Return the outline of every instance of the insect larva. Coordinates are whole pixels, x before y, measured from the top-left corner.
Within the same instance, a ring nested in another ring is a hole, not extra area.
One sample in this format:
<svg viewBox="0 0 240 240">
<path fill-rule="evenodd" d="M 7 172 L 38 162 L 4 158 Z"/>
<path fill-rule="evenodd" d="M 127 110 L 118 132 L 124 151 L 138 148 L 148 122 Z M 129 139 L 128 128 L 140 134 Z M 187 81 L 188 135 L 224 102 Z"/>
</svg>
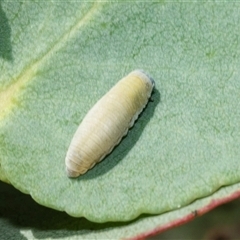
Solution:
<svg viewBox="0 0 240 240">
<path fill-rule="evenodd" d="M 122 79 L 93 106 L 82 121 L 73 137 L 68 150 L 65 161 L 67 173 L 68 177 L 77 177 L 90 169 L 98 162 L 102 160 L 105 156 L 111 152 L 114 147 L 121 141 L 122 137 L 126 135 L 128 131 L 128 129 L 132 127 L 135 121 L 146 105 L 153 89 L 154 85 L 154 80 L 141 70 L 135 70 Z"/>
</svg>

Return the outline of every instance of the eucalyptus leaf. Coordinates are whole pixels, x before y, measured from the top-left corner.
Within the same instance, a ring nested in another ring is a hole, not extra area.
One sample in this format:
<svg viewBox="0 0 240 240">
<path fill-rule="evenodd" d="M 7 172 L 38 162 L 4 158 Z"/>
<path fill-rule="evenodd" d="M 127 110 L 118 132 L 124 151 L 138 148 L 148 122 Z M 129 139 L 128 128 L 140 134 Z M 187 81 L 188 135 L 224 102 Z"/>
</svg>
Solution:
<svg viewBox="0 0 240 240">
<path fill-rule="evenodd" d="M 129 221 L 144 213 L 151 214 L 160 214 L 178 209 L 191 203 L 196 199 L 210 196 L 221 187 L 238 183 L 240 179 L 240 134 L 239 109 L 240 85 L 239 76 L 240 52 L 239 43 L 240 17 L 237 4 L 233 3 L 228 4 L 209 2 L 201 3 L 167 2 L 163 3 L 119 2 L 12 2 L 2 1 L 1 6 L 7 20 L 8 28 L 3 32 L 4 36 L 11 36 L 12 59 L 1 57 L 0 62 L 0 154 L 2 172 L 14 187 L 25 193 L 30 194 L 38 203 L 67 213 L 76 217 L 84 217 L 94 222 Z M 72 137 L 82 119 L 95 102 L 120 79 L 134 69 L 143 69 L 155 79 L 156 87 L 151 101 L 130 132 L 108 157 L 84 175 L 76 179 L 67 179 L 64 163 L 65 156 Z"/>
<path fill-rule="evenodd" d="M 209 197 L 198 199 L 185 207 L 159 215 L 149 215 L 145 214 L 130 222 L 118 222 L 96 223 L 89 221 L 84 218 L 74 218 L 69 216 L 65 213 L 46 208 L 37 204 L 27 195 L 21 193 L 9 185 L 0 183 L 0 227 L 0 236 L 4 239 L 27 239 L 31 240 L 36 239 L 91 239 L 145 239 L 170 228 L 175 227 L 194 219 L 192 222 L 181 227 L 185 232 L 178 228 L 175 228 L 160 235 L 155 239 L 203 239 L 204 233 L 209 226 L 214 225 L 222 226 L 231 223 L 237 224 L 239 219 L 239 206 L 236 205 L 234 209 L 231 208 L 217 216 L 209 217 L 209 213 L 201 217 L 202 214 L 216 206 L 227 201 L 226 197 L 234 199 L 235 191 L 240 187 L 239 183 L 234 185 L 225 187 L 220 189 Z"/>
</svg>

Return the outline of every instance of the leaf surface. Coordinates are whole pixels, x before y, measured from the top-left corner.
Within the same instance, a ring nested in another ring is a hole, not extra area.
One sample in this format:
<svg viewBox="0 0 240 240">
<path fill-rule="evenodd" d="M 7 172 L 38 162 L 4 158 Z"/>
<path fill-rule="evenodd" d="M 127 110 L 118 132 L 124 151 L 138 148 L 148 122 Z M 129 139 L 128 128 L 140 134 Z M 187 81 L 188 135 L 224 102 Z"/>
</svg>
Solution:
<svg viewBox="0 0 240 240">
<path fill-rule="evenodd" d="M 138 3 L 64 2 L 24 2 L 20 3 L 0 2 L 10 27 L 6 32 L 11 34 L 12 61 L 1 56 L 0 63 L 1 74 L 0 79 L 0 152 L 1 165 L 0 178 L 7 178 L 18 190 L 31 195 L 39 204 L 63 211 L 73 216 L 86 218 L 94 222 L 129 221 L 144 213 L 151 214 L 160 214 L 178 209 L 189 204 L 197 199 L 210 196 L 221 187 L 238 183 L 240 179 L 240 141 L 239 102 L 240 92 L 239 69 L 239 37 L 240 15 L 235 3 L 210 3 Z M 149 103 L 147 107 L 127 136 L 109 156 L 90 171 L 77 179 L 70 179 L 66 176 L 64 163 L 65 155 L 73 135 L 82 119 L 95 102 L 119 80 L 131 71 L 138 68 L 146 70 L 155 80 L 156 88 L 152 97 L 154 101 Z"/>
</svg>

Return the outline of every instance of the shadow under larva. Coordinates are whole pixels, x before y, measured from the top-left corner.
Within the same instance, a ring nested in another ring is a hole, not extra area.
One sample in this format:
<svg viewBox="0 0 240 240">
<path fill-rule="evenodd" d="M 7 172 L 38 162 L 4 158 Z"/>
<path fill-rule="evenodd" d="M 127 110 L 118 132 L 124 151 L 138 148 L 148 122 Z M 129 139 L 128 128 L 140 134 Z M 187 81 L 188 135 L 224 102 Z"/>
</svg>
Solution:
<svg viewBox="0 0 240 240">
<path fill-rule="evenodd" d="M 154 87 L 154 80 L 141 70 L 135 70 L 122 79 L 105 94 L 89 111 L 80 124 L 71 142 L 65 160 L 68 177 L 77 177 L 86 173 L 89 169 L 94 168 L 86 174 L 81 179 L 91 178 L 103 174 L 114 166 L 123 158 L 136 142 L 147 123 L 152 116 L 156 105 L 160 100 L 160 95 L 156 88 L 152 96 L 152 91 Z M 139 121 L 141 130 L 136 131 L 132 128 L 136 120 L 141 115 L 141 121 Z M 122 138 L 128 133 L 129 128 L 133 129 L 123 141 Z M 95 164 L 103 160 L 105 160 L 95 168 Z M 154 101 L 149 103 L 150 97 Z M 140 113 L 145 109 L 143 114 Z"/>
</svg>

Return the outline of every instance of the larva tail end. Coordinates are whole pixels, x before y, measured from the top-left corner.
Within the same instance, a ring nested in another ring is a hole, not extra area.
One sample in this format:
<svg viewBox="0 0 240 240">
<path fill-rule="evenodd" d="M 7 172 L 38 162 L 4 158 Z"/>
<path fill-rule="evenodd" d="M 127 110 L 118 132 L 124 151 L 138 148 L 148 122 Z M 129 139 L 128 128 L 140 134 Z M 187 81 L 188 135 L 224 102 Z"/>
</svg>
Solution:
<svg viewBox="0 0 240 240">
<path fill-rule="evenodd" d="M 79 176 L 81 174 L 78 172 L 74 171 L 67 168 L 66 167 L 66 172 L 68 177 L 71 178 L 75 178 Z"/>
</svg>

